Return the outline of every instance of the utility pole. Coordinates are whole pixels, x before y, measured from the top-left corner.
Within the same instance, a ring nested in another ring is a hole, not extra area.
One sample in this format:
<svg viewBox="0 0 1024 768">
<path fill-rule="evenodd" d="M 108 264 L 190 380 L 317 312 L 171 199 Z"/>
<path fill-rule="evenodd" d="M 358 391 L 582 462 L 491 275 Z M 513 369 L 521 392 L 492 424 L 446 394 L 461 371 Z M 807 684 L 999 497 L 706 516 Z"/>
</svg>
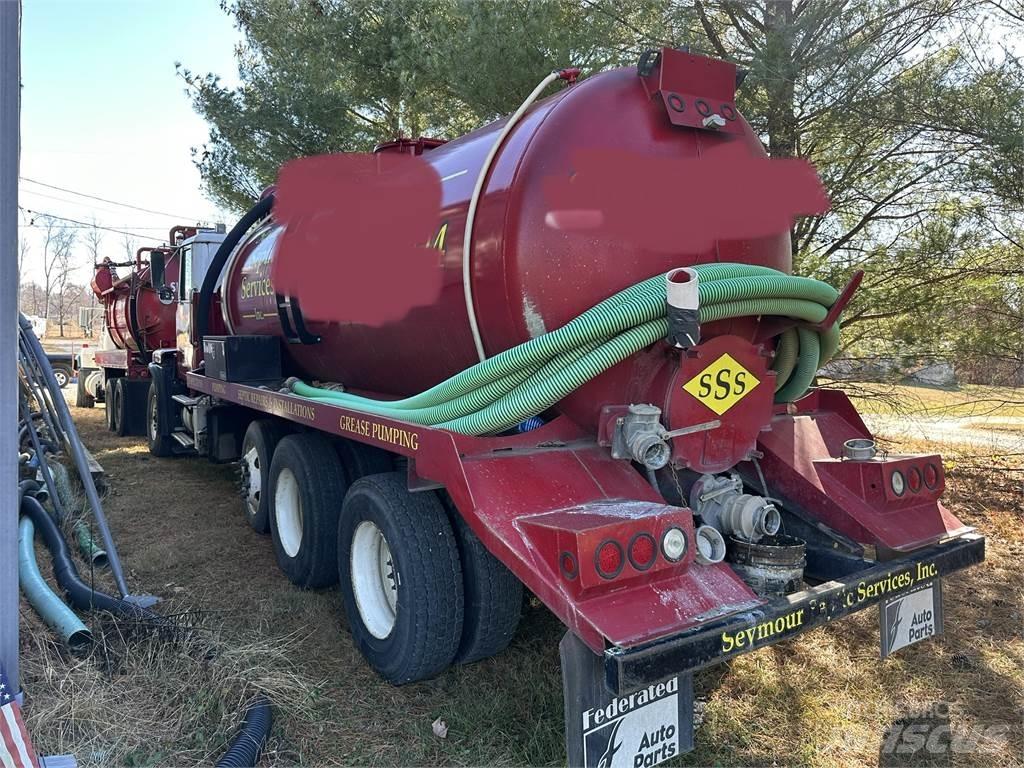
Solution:
<svg viewBox="0 0 1024 768">
<path fill-rule="evenodd" d="M 18 661 L 18 624 L 19 620 L 17 479 L 18 389 L 17 378 L 18 278 L 17 184 L 19 173 L 20 139 L 20 36 L 21 0 L 0 0 L 0 340 L 0 422 L 0 660 L 15 692 L 20 691 Z"/>
</svg>

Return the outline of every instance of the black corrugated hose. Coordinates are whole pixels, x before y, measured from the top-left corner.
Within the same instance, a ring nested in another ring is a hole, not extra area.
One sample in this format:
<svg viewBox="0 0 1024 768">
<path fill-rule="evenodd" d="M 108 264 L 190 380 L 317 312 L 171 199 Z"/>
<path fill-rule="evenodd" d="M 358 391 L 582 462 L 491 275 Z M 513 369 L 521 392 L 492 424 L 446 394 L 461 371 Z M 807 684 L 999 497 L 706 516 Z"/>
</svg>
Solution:
<svg viewBox="0 0 1024 768">
<path fill-rule="evenodd" d="M 30 479 L 19 481 L 18 488 L 19 509 L 23 498 L 28 494 L 34 494 L 39 490 L 39 486 L 37 482 Z"/>
<path fill-rule="evenodd" d="M 271 702 L 261 694 L 247 710 L 240 730 L 225 753 L 216 764 L 216 768 L 253 768 L 258 762 L 262 750 L 268 737 L 272 722 Z"/>
</svg>

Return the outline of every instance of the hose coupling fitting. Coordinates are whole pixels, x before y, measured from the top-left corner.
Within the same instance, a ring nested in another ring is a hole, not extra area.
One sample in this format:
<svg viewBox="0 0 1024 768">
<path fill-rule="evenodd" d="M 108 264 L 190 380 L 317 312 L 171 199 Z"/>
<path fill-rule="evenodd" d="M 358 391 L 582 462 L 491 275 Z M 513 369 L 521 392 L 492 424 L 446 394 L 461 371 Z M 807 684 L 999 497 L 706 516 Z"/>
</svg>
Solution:
<svg viewBox="0 0 1024 768">
<path fill-rule="evenodd" d="M 709 525 L 702 525 L 696 529 L 695 534 L 697 547 L 696 552 L 696 559 L 698 563 L 707 565 L 722 562 L 726 555 L 726 542 L 721 533 L 715 528 Z"/>
<path fill-rule="evenodd" d="M 648 469 L 657 470 L 666 466 L 671 456 L 671 449 L 664 437 L 665 431 L 660 421 L 661 409 L 651 404 L 630 404 L 626 414 L 618 419 L 612 443 L 612 457 L 636 461 Z"/>
<path fill-rule="evenodd" d="M 746 541 L 757 542 L 766 536 L 772 536 L 779 531 L 781 524 L 781 514 L 772 501 L 763 497 L 743 493 L 742 480 L 736 475 L 718 476 L 707 474 L 697 480 L 690 492 L 690 505 L 692 510 L 699 515 L 705 524 L 713 527 L 724 535 L 731 535 Z"/>
</svg>

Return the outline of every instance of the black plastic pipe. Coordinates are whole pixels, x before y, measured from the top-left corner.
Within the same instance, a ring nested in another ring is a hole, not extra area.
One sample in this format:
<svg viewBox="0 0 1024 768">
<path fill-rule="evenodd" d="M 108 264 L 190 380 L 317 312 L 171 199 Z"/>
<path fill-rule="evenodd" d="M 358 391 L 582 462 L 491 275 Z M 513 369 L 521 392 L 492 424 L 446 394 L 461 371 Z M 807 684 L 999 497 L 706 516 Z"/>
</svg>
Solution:
<svg viewBox="0 0 1024 768">
<path fill-rule="evenodd" d="M 22 368 L 28 386 L 41 408 L 41 413 L 54 440 L 63 443 L 67 438 L 59 423 L 59 419 L 53 397 L 54 393 L 63 399 L 63 395 L 54 378 L 47 357 L 46 362 L 54 390 L 48 388 L 52 385 L 46 381 L 46 373 L 43 369 L 37 355 L 30 355 L 25 334 L 19 332 L 19 345 L 21 352 Z M 45 358 L 45 351 L 40 350 Z"/>
<path fill-rule="evenodd" d="M 23 447 L 28 437 L 28 424 L 25 418 L 23 417 L 19 419 L 19 429 L 18 440 L 19 447 Z M 30 417 L 34 420 L 41 420 L 44 416 L 39 412 L 32 412 Z"/>
<path fill-rule="evenodd" d="M 239 733 L 235 736 L 228 749 L 216 764 L 216 768 L 252 768 L 257 765 L 262 750 L 268 737 L 272 722 L 272 712 L 269 700 L 261 695 L 247 710 Z"/>
<path fill-rule="evenodd" d="M 35 480 L 27 479 L 19 482 L 18 487 L 18 500 L 19 510 L 23 498 L 27 495 L 33 495 L 40 489 L 38 484 Z"/>
<path fill-rule="evenodd" d="M 101 504 L 84 449 L 73 421 L 67 404 L 56 381 L 51 368 L 40 343 L 26 317 L 20 313 L 19 318 L 20 334 L 30 355 L 41 369 L 46 387 L 50 392 L 59 395 L 54 400 L 57 410 L 57 416 L 66 434 L 64 439 L 74 463 L 107 552 L 110 570 L 116 586 L 122 597 L 129 598 L 128 589 L 114 541 Z"/>
<path fill-rule="evenodd" d="M 39 437 L 31 418 L 27 418 L 25 422 L 39 466 L 39 471 L 43 478 L 52 504 L 57 514 L 59 519 L 63 519 L 66 513 L 58 494 L 46 456 L 42 449 Z M 24 394 L 20 393 L 20 407 L 27 414 L 29 413 L 27 401 Z"/>
<path fill-rule="evenodd" d="M 229 257 L 242 238 L 253 225 L 270 213 L 275 199 L 273 194 L 269 194 L 256 203 L 235 225 L 221 243 L 208 268 L 200 290 L 194 322 L 196 340 L 194 344 L 200 348 L 208 329 L 213 292 Z"/>
<path fill-rule="evenodd" d="M 26 494 L 21 500 L 20 511 L 31 519 L 37 532 L 41 535 L 52 558 L 54 576 L 74 607 L 83 610 L 105 610 L 121 616 L 139 619 L 166 621 L 165 617 L 129 602 L 94 589 L 89 584 L 82 580 L 72 559 L 66 543 L 55 521 L 36 499 Z"/>
</svg>

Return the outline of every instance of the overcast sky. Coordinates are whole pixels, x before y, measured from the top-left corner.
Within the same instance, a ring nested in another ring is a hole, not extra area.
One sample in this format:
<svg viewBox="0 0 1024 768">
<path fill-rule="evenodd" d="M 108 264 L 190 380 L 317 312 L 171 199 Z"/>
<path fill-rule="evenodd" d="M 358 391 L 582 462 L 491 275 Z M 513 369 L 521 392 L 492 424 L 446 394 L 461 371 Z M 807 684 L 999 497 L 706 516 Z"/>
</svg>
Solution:
<svg viewBox="0 0 1024 768">
<path fill-rule="evenodd" d="M 199 177 L 189 150 L 207 140 L 206 123 L 194 113 L 175 70 L 176 60 L 194 71 L 219 73 L 229 85 L 235 82 L 237 73 L 233 52 L 240 35 L 215 0 L 24 0 L 22 32 L 22 140 L 19 205 L 29 210 L 61 216 L 136 233 L 139 246 L 161 241 L 172 224 L 225 220 L 229 218 L 203 196 Z M 19 232 L 31 244 L 22 281 L 42 278 L 42 246 L 39 227 L 21 226 Z M 25 179 L 157 211 L 161 214 L 139 211 L 45 187 Z M 113 232 L 104 233 L 103 251 L 119 258 L 124 252 L 124 236 Z M 80 282 L 90 279 L 89 259 L 81 245 L 78 251 Z M 19 223 L 29 226 L 33 215 L 19 210 Z"/>
</svg>

